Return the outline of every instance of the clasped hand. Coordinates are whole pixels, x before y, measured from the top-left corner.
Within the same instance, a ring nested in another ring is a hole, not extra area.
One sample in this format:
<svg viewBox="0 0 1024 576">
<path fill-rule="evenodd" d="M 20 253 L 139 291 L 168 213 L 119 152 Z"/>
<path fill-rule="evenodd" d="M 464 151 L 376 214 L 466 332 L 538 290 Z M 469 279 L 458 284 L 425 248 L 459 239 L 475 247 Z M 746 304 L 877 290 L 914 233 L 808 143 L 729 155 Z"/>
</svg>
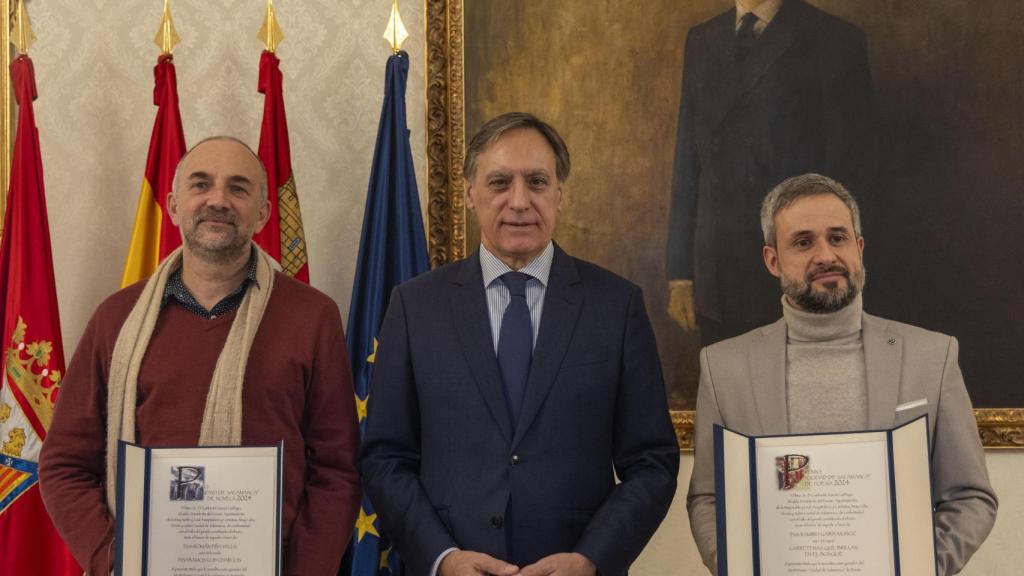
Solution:
<svg viewBox="0 0 1024 576">
<path fill-rule="evenodd" d="M 558 553 L 545 557 L 530 565 L 521 568 L 482 553 L 466 551 L 454 551 L 446 556 L 442 561 L 438 571 L 440 576 L 596 576 L 596 568 L 590 560 L 578 553 Z"/>
</svg>

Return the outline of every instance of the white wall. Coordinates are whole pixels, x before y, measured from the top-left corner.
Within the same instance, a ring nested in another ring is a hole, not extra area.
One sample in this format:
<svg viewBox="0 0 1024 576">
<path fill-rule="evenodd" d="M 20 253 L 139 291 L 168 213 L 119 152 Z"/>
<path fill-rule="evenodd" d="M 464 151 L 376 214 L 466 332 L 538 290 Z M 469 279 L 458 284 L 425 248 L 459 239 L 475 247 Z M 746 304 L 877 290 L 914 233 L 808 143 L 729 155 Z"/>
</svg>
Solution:
<svg viewBox="0 0 1024 576">
<path fill-rule="evenodd" d="M 152 43 L 160 22 L 162 2 L 155 0 L 38 0 L 27 3 L 37 41 L 29 51 L 36 69 L 39 98 L 36 102 L 65 352 L 69 360 L 94 306 L 118 288 L 135 214 L 156 108 L 152 103 L 153 68 L 160 50 Z M 304 221 L 312 284 L 335 299 L 346 318 L 379 115 L 383 101 L 384 66 L 391 49 L 382 37 L 392 0 L 278 0 L 274 5 L 286 38 L 279 48 L 291 142 L 293 168 Z M 235 134 L 256 148 L 264 97 L 257 92 L 258 62 L 264 44 L 256 36 L 265 15 L 265 0 L 171 0 L 175 24 L 183 41 L 174 51 L 185 137 L 189 145 L 210 134 Z M 425 197 L 425 153 L 424 12 L 421 0 L 400 0 L 402 15 L 411 35 L 405 45 L 411 60 L 407 100 L 413 156 L 419 178 L 421 197 Z"/>
<path fill-rule="evenodd" d="M 1008 451 L 987 451 L 986 458 L 993 487 L 1000 501 L 996 524 L 989 538 L 961 574 L 965 576 L 1010 576 L 1024 573 L 1024 482 L 1020 482 L 1024 468 L 1024 451 Z M 632 576 L 699 576 L 708 574 L 701 561 L 691 535 L 685 505 L 686 493 L 693 461 L 692 454 L 684 454 L 681 461 L 678 491 L 667 518 L 631 571 Z"/>
</svg>

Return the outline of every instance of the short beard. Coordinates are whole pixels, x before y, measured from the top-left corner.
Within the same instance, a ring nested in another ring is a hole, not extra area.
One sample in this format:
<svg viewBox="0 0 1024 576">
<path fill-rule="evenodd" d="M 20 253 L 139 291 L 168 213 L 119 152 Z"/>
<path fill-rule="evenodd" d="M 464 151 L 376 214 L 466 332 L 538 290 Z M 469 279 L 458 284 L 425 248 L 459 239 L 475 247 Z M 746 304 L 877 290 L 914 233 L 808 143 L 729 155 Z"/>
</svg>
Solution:
<svg viewBox="0 0 1024 576">
<path fill-rule="evenodd" d="M 242 229 L 240 220 L 235 212 L 211 210 L 207 208 L 198 213 L 193 217 L 191 225 L 187 230 L 183 230 L 183 241 L 192 253 L 202 260 L 215 264 L 227 264 L 240 258 L 250 244 L 252 234 Z M 219 221 L 230 223 L 235 228 L 235 237 L 230 243 L 214 245 L 201 241 L 199 237 L 198 228 L 203 220 L 213 219 L 215 215 Z"/>
<path fill-rule="evenodd" d="M 836 312 L 848 306 L 860 294 L 866 282 L 866 269 L 862 267 L 856 272 L 852 276 L 846 268 L 836 266 L 834 267 L 820 268 L 808 273 L 804 281 L 794 281 L 784 276 L 780 278 L 783 292 L 792 304 L 805 311 L 818 314 L 824 314 Z M 810 278 L 822 272 L 841 272 L 846 279 L 846 287 L 840 287 L 838 283 L 831 285 L 825 284 L 825 291 L 815 291 Z"/>
</svg>

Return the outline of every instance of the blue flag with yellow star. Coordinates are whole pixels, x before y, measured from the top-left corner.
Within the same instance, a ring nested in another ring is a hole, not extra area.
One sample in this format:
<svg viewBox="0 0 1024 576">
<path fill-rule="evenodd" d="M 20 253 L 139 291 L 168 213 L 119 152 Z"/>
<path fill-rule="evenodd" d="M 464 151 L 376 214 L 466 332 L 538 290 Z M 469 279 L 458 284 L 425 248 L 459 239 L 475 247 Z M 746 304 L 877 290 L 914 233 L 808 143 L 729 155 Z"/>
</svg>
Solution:
<svg viewBox="0 0 1024 576">
<path fill-rule="evenodd" d="M 391 56 L 387 62 L 385 92 L 369 185 L 347 327 L 347 345 L 353 371 L 355 392 L 361 432 L 365 430 L 366 406 L 371 393 L 370 384 L 377 343 L 376 339 L 393 287 L 429 269 L 426 242 L 406 119 L 405 96 L 409 64 L 408 54 L 402 51 Z M 391 576 L 403 573 L 398 557 L 387 537 L 381 531 L 372 504 L 364 497 L 357 520 L 352 545 L 342 572 L 348 576 Z"/>
</svg>

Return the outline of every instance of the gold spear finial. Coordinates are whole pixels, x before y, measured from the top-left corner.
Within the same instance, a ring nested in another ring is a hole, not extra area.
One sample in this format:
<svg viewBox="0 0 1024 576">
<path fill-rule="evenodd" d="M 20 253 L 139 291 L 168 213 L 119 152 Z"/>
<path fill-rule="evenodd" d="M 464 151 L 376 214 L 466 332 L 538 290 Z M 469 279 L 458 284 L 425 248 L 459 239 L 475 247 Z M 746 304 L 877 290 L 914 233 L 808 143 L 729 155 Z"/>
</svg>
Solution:
<svg viewBox="0 0 1024 576">
<path fill-rule="evenodd" d="M 391 14 L 389 18 L 388 25 L 382 37 L 391 45 L 394 52 L 397 53 L 401 50 L 402 45 L 409 35 L 403 23 L 399 13 L 397 0 L 393 0 L 392 5 Z"/>
<path fill-rule="evenodd" d="M 171 54 L 174 48 L 181 40 L 174 25 L 170 10 L 169 0 L 164 0 L 163 12 L 160 27 L 157 34 L 154 39 L 154 43 L 159 46 L 163 54 Z"/>
<path fill-rule="evenodd" d="M 12 44 L 17 47 L 19 54 L 26 55 L 31 44 L 35 42 L 36 38 L 32 30 L 28 15 L 25 7 L 24 0 L 19 0 L 11 26 L 10 35 Z"/>
<path fill-rule="evenodd" d="M 272 53 L 276 51 L 277 46 L 284 40 L 285 36 L 276 18 L 272 0 L 267 0 L 267 8 L 266 17 L 264 22 L 258 33 L 258 38 L 264 41 L 267 51 Z"/>
</svg>

